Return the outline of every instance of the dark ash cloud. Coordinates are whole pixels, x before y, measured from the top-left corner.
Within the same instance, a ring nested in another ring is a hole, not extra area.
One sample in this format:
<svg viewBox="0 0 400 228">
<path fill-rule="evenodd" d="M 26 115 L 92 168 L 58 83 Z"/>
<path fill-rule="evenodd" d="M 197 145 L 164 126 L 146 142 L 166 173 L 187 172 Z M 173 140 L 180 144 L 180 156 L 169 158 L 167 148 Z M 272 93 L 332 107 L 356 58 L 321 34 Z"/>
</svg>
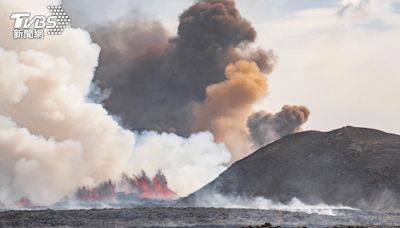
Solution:
<svg viewBox="0 0 400 228">
<path fill-rule="evenodd" d="M 122 117 L 123 121 L 136 130 L 151 130 L 175 132 L 181 135 L 189 135 L 192 131 L 192 123 L 193 107 L 204 100 L 207 86 L 225 80 L 224 70 L 226 65 L 242 59 L 255 61 L 264 72 L 270 72 L 274 62 L 274 58 L 271 52 L 250 47 L 256 37 L 256 32 L 250 23 L 242 17 L 231 0 L 203 0 L 196 3 L 180 15 L 177 36 L 170 38 L 161 24 L 135 18 L 122 20 L 95 29 L 91 32 L 93 40 L 102 47 L 99 67 L 96 73 L 96 79 L 102 88 L 108 88 L 112 87 L 113 91 L 109 99 L 105 101 L 105 106 L 109 111 Z"/>
<path fill-rule="evenodd" d="M 253 141 L 256 147 L 261 147 L 266 145 L 284 136 L 300 131 L 302 126 L 308 119 L 310 112 L 308 108 L 304 106 L 293 106 L 285 105 L 280 112 L 275 114 L 269 113 L 265 111 L 260 111 L 253 114 L 249 117 L 247 124 L 250 130 L 250 134 Z"/>
</svg>

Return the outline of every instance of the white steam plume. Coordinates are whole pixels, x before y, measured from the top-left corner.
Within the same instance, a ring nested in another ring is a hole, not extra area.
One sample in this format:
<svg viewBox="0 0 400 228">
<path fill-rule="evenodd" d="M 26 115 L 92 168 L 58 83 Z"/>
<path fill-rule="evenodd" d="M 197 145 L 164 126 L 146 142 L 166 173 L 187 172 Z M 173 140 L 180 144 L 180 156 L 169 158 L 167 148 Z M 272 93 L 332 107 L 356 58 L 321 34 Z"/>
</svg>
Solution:
<svg viewBox="0 0 400 228">
<path fill-rule="evenodd" d="M 236 196 L 230 196 L 219 194 L 215 194 L 211 193 L 203 197 L 196 199 L 195 205 L 200 207 L 233 208 L 259 209 L 268 210 L 288 211 L 293 212 L 302 212 L 312 214 L 314 213 L 324 215 L 328 215 L 332 216 L 337 215 L 337 210 L 358 210 L 358 209 L 346 206 L 341 205 L 337 205 L 333 206 L 322 203 L 316 204 L 306 204 L 296 198 L 292 198 L 291 202 L 284 203 L 275 202 L 271 200 L 261 197 L 248 198 Z"/>
<path fill-rule="evenodd" d="M 5 17 L 0 20 L 1 33 L 0 38 L 0 202 L 12 202 L 21 197 L 28 197 L 33 203 L 50 204 L 75 191 L 78 186 L 92 186 L 109 179 L 118 180 L 124 172 L 135 172 L 143 169 L 151 173 L 159 169 L 165 170 L 165 174 L 170 183 L 170 187 L 182 195 L 192 192 L 218 175 L 225 168 L 223 164 L 230 160 L 229 153 L 223 145 L 215 144 L 210 133 L 199 133 L 187 139 L 171 134 L 160 134 L 149 132 L 142 135 L 123 129 L 107 112 L 100 104 L 90 103 L 86 97 L 90 89 L 100 50 L 99 46 L 92 43 L 88 33 L 80 29 L 67 28 L 61 36 L 47 36 L 41 40 L 12 40 L 13 21 L 8 16 L 13 12 L 26 12 L 48 15 L 47 6 L 61 3 L 54 1 L 0 1 L 0 15 Z"/>
</svg>

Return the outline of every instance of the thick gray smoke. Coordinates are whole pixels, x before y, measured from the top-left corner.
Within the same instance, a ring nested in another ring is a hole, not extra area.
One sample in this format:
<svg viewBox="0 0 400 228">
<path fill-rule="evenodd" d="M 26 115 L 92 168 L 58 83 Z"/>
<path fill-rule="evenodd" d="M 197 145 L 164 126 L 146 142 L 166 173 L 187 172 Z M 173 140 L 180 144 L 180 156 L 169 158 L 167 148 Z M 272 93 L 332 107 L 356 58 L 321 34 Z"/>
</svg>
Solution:
<svg viewBox="0 0 400 228">
<path fill-rule="evenodd" d="M 255 48 L 250 45 L 256 39 L 256 32 L 249 22 L 242 18 L 235 6 L 234 2 L 230 0 L 204 0 L 196 3 L 179 16 L 178 36 L 169 39 L 167 33 L 159 23 L 133 18 L 121 20 L 95 29 L 91 32 L 92 38 L 103 48 L 100 57 L 100 64 L 96 73 L 96 79 L 103 88 L 114 88 L 111 96 L 105 103 L 105 107 L 111 112 L 120 116 L 132 128 L 140 130 L 153 130 L 173 132 L 186 136 L 193 132 L 192 125 L 193 106 L 205 99 L 207 86 L 226 80 L 224 73 L 226 64 L 243 59 L 254 61 L 263 72 L 270 72 L 275 60 L 271 52 Z"/>
<path fill-rule="evenodd" d="M 246 142 L 249 137 L 246 121 L 251 112 L 252 104 L 263 97 L 267 88 L 265 73 L 270 72 L 275 59 L 271 53 L 253 47 L 249 44 L 255 40 L 255 32 L 249 23 L 240 16 L 232 0 L 208 0 L 197 2 L 180 16 L 180 23 L 177 36 L 171 39 L 160 23 L 134 19 L 117 21 L 107 26 L 92 30 L 93 39 L 101 45 L 93 44 L 89 33 L 80 29 L 67 28 L 61 36 L 47 36 L 41 40 L 12 40 L 13 21 L 8 18 L 12 12 L 30 12 L 34 15 L 47 15 L 47 5 L 60 4 L 59 1 L 0 1 L 0 16 L 7 15 L 7 19 L 0 21 L 0 30 L 10 32 L 0 37 L 0 202 L 9 203 L 26 196 L 34 203 L 51 204 L 72 193 L 80 186 L 92 187 L 109 179 L 116 180 L 124 173 L 137 173 L 143 170 L 152 176 L 161 169 L 168 180 L 172 189 L 180 195 L 185 195 L 199 188 L 214 178 L 225 169 L 231 157 L 224 144 L 215 143 L 214 135 L 222 129 L 198 129 L 213 132 L 193 132 L 193 116 L 206 120 L 204 125 L 230 127 L 224 120 L 240 120 L 236 127 L 245 133 L 236 140 Z M 238 104 L 230 106 L 229 113 L 220 110 L 213 115 L 217 103 L 228 97 L 232 103 L 237 99 L 229 94 L 246 95 Z M 122 115 L 123 121 L 142 133 L 125 130 L 107 111 Z M 194 115 L 195 107 L 200 111 L 211 118 Z M 217 142 L 229 143 L 222 137 Z M 107 91 L 97 90 L 96 85 L 100 86 Z M 237 135 L 221 133 L 231 138 Z M 168 131 L 163 133 L 142 130 Z M 105 102 L 106 109 L 102 106 L 100 102 Z M 185 138 L 170 132 L 177 132 Z M 91 91 L 93 96 L 88 98 Z"/>
<path fill-rule="evenodd" d="M 51 204 L 72 193 L 80 186 L 92 187 L 107 180 L 117 181 L 124 173 L 139 173 L 142 169 L 152 176 L 161 169 L 167 178 L 172 189 L 182 196 L 194 191 L 210 181 L 226 168 L 225 164 L 229 161 L 230 155 L 224 145 L 215 143 L 212 135 L 207 132 L 197 133 L 185 138 L 169 133 L 144 132 L 140 134 L 126 130 L 99 104 L 91 102 L 87 97 L 91 89 L 95 69 L 98 63 L 100 47 L 92 42 L 89 33 L 80 29 L 68 28 L 59 36 L 47 36 L 43 39 L 12 40 L 13 22 L 8 16 L 13 12 L 29 12 L 33 15 L 48 15 L 47 6 L 53 4 L 61 4 L 57 1 L 0 1 L 0 16 L 7 15 L 0 20 L 0 28 L 2 32 L 0 36 L 0 198 L 1 203 L 9 205 L 22 197 L 28 198 L 32 203 L 42 205 Z M 108 96 L 99 92 L 98 102 Z"/>
<path fill-rule="evenodd" d="M 307 121 L 310 114 L 310 112 L 307 107 L 303 106 L 293 106 L 285 105 L 280 112 L 275 114 L 269 113 L 265 111 L 260 111 L 253 114 L 249 117 L 247 124 L 250 130 L 251 137 L 256 147 L 256 148 L 264 146 L 284 136 L 301 130 L 301 126 Z"/>
</svg>

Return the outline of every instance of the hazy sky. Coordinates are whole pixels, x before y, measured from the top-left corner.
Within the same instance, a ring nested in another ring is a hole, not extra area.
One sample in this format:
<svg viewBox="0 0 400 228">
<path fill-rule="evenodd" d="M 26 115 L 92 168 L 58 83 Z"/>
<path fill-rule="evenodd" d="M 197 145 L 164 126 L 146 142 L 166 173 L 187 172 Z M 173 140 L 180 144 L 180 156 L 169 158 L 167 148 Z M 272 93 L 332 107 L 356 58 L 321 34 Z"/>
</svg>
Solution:
<svg viewBox="0 0 400 228">
<path fill-rule="evenodd" d="M 270 94 L 258 107 L 274 112 L 279 110 L 285 104 L 302 104 L 308 106 L 313 113 L 304 129 L 329 130 L 349 125 L 375 128 L 394 133 L 400 134 L 400 75 L 399 71 L 400 61 L 400 0 L 237 0 L 237 5 L 243 16 L 252 22 L 258 33 L 258 44 L 264 48 L 273 49 L 279 58 L 277 67 L 269 77 L 270 85 Z M 77 24 L 84 21 L 101 22 L 127 14 L 138 15 L 161 20 L 170 30 L 172 34 L 176 32 L 177 16 L 194 1 L 190 0 L 157 0 L 137 1 L 119 0 L 117 5 L 106 1 L 99 1 L 96 5 L 96 10 L 88 14 L 93 1 L 72 0 L 63 2 L 66 8 L 80 8 L 82 18 L 73 18 Z"/>
</svg>

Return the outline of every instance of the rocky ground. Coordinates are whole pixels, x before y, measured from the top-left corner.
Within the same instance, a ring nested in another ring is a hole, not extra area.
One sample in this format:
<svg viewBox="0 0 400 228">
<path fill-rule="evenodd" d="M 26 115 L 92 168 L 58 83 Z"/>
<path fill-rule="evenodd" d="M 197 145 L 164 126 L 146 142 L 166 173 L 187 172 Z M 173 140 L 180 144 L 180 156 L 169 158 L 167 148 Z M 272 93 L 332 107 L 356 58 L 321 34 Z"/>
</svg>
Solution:
<svg viewBox="0 0 400 228">
<path fill-rule="evenodd" d="M 336 211 L 337 215 L 333 216 L 292 212 L 245 209 L 192 208 L 148 208 L 116 209 L 67 210 L 48 210 L 14 211 L 4 211 L 0 213 L 0 227 L 270 227 L 274 226 L 293 227 L 304 226 L 311 227 L 356 226 L 371 226 L 375 225 L 384 226 L 400 226 L 400 214 L 390 213 L 379 213 L 343 210 Z"/>
</svg>

